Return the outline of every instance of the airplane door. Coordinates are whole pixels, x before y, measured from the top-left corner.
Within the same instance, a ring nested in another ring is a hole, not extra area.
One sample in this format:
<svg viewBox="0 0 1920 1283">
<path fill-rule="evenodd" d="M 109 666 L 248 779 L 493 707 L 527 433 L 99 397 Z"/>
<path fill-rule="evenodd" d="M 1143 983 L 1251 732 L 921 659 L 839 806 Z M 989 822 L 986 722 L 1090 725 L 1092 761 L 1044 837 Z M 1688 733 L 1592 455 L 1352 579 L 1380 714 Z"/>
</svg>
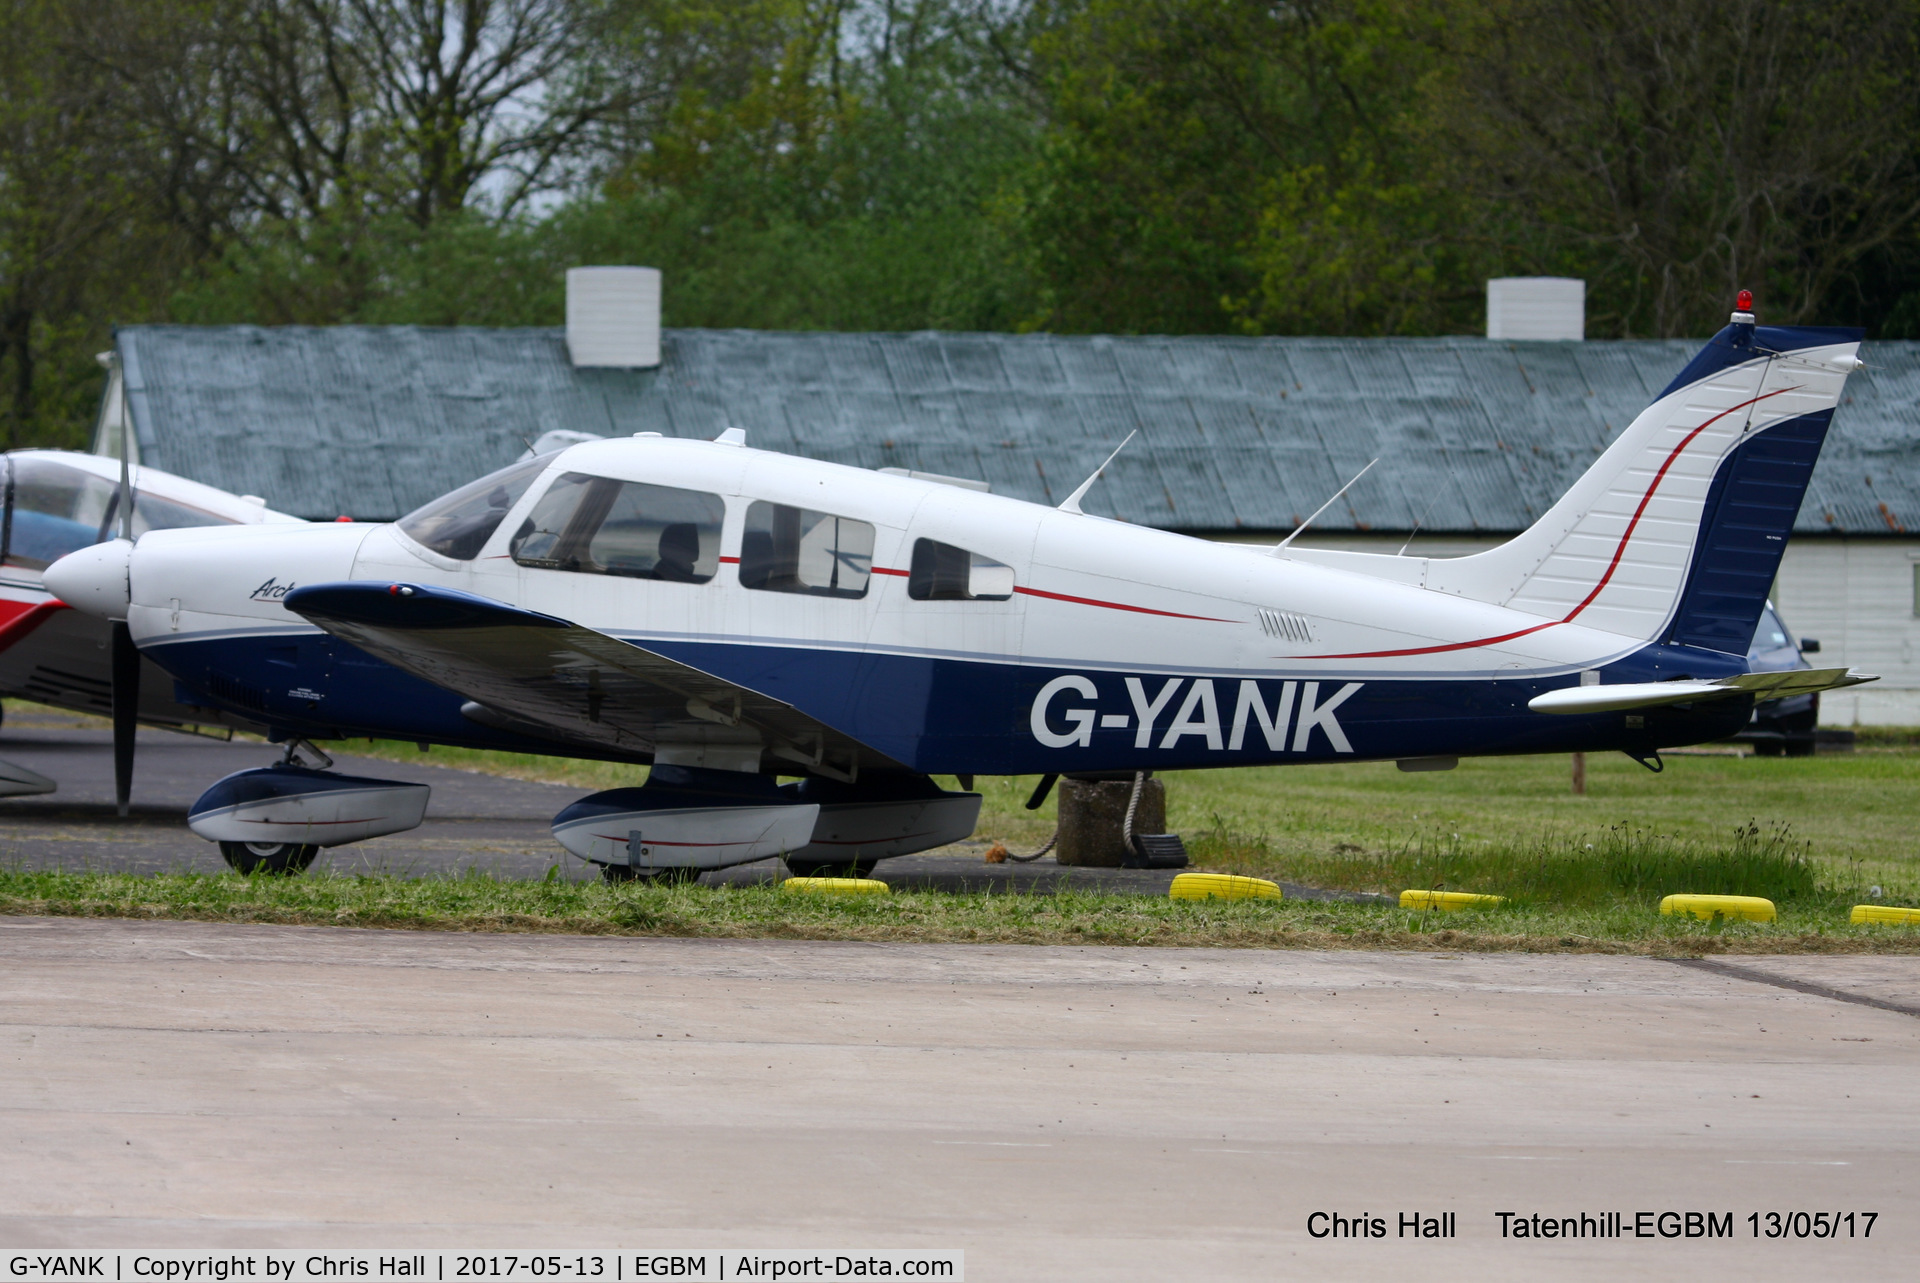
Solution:
<svg viewBox="0 0 1920 1283">
<path fill-rule="evenodd" d="M 1011 505 L 983 519 L 979 502 L 965 492 L 929 494 L 918 506 L 892 559 L 880 608 L 874 616 L 869 649 L 877 672 L 890 674 L 891 709 L 875 701 L 864 712 L 897 735 L 911 735 L 927 746 L 928 760 L 989 760 L 1013 727 L 1024 724 L 1024 714 L 1008 702 L 1017 699 L 1018 682 L 1007 680 L 1025 653 L 1026 602 L 1019 590 L 1029 573 L 1038 522 Z"/>
</svg>

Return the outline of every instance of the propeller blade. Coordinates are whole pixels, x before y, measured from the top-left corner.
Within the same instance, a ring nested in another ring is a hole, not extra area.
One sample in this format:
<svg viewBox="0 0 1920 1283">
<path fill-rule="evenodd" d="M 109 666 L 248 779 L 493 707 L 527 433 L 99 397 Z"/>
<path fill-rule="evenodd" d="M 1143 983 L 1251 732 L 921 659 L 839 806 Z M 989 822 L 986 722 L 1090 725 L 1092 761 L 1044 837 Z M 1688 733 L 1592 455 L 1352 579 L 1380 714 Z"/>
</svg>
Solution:
<svg viewBox="0 0 1920 1283">
<path fill-rule="evenodd" d="M 137 724 L 141 656 L 133 641 L 127 623 L 117 621 L 112 624 L 111 673 L 111 689 L 115 780 L 118 814 L 123 817 L 129 814 Z"/>
</svg>

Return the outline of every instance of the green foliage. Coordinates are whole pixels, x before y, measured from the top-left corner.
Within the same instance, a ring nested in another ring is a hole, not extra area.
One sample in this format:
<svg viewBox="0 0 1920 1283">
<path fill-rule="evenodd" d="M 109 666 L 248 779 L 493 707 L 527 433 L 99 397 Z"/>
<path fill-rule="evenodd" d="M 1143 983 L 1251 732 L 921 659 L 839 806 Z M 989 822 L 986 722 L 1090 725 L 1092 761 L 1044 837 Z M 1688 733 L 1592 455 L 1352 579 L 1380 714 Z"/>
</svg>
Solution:
<svg viewBox="0 0 1920 1283">
<path fill-rule="evenodd" d="M 9 444 L 83 442 L 112 325 L 143 321 L 552 325 L 561 320 L 564 270 L 583 263 L 651 263 L 666 271 L 665 320 L 674 326 L 1378 335 L 1476 332 L 1488 275 L 1571 274 L 1588 280 L 1590 336 L 1699 334 L 1718 326 L 1733 290 L 1748 285 L 1772 322 L 1865 323 L 1881 336 L 1920 336 L 1920 0 L 1672 0 L 1653 8 L 1620 0 L 995 0 L 499 0 L 464 10 L 451 0 L 0 0 L 0 416 Z"/>
</svg>

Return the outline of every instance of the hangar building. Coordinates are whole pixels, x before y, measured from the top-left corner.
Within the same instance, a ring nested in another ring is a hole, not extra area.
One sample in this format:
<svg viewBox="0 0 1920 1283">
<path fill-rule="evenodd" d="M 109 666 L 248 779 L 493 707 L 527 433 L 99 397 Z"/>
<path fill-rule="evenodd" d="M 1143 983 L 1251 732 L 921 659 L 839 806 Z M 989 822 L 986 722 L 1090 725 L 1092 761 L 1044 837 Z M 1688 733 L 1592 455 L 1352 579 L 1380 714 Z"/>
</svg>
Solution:
<svg viewBox="0 0 1920 1283">
<path fill-rule="evenodd" d="M 1290 530 L 1373 457 L 1381 461 L 1301 542 L 1393 551 L 1409 539 L 1427 555 L 1475 551 L 1528 527 L 1689 359 L 1698 342 L 1185 337 L 657 330 L 651 369 L 588 364 L 578 330 L 540 328 L 150 326 L 119 329 L 95 449 L 116 455 L 125 413 L 140 461 L 313 518 L 389 519 L 514 458 L 554 429 L 608 436 L 645 430 L 704 438 L 740 426 L 752 445 L 870 468 L 893 467 L 989 481 L 995 492 L 1057 504 L 1132 430 L 1140 433 L 1085 502 L 1087 511 L 1212 538 L 1273 539 Z M 1822 641 L 1821 661 L 1882 674 L 1881 683 L 1825 697 L 1828 723 L 1920 725 L 1920 342 L 1870 343 L 1820 460 L 1777 585 L 1777 605 L 1798 633 Z"/>
</svg>

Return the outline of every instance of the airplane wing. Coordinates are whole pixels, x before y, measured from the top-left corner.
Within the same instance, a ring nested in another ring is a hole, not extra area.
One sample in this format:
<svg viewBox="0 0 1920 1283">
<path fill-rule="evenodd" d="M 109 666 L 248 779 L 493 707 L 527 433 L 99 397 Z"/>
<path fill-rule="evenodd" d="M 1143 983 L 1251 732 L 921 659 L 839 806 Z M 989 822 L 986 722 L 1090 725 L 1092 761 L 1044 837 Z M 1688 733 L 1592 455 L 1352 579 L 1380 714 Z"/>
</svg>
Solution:
<svg viewBox="0 0 1920 1283">
<path fill-rule="evenodd" d="M 1567 687 L 1544 693 L 1529 701 L 1528 707 L 1536 712 L 1556 714 L 1594 713 L 1718 699 L 1745 694 L 1766 700 L 1841 688 L 1879 679 L 1850 669 L 1834 668 L 1751 673 L 1713 680 L 1692 680 Z"/>
<path fill-rule="evenodd" d="M 663 742 L 737 754 L 757 746 L 812 773 L 848 781 L 861 769 L 904 769 L 901 764 L 786 703 L 623 640 L 565 620 L 456 590 L 403 583 L 347 582 L 306 586 L 286 595 L 285 605 L 318 627 L 401 669 L 467 697 L 480 707 L 463 709 L 473 720 L 566 741 L 651 753 Z"/>
</svg>

